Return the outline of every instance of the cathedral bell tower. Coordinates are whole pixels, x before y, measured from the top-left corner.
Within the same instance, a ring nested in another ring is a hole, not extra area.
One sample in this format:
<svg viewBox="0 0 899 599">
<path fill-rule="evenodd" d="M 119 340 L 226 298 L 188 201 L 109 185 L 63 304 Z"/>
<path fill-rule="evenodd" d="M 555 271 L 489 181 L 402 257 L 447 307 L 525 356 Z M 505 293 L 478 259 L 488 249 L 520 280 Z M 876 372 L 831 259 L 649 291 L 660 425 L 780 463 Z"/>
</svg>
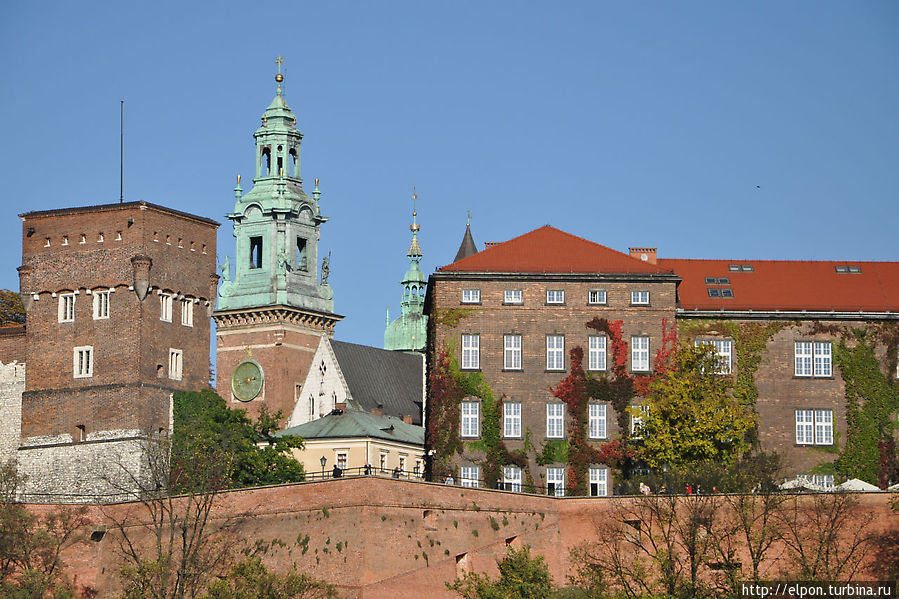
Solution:
<svg viewBox="0 0 899 599">
<path fill-rule="evenodd" d="M 413 206 L 412 223 L 410 227 L 412 238 L 410 248 L 407 254 L 410 264 L 401 283 L 403 290 L 401 305 L 402 310 L 399 318 L 391 322 L 388 309 L 387 324 L 384 336 L 384 348 L 389 350 L 404 351 L 424 351 L 426 339 L 427 319 L 423 312 L 427 279 L 420 269 L 420 262 L 423 256 L 417 237 L 420 227 L 417 222 L 417 212 Z M 413 194 L 413 203 L 417 198 L 417 194 Z"/>
<path fill-rule="evenodd" d="M 244 195 L 238 175 L 234 211 L 226 216 L 233 222 L 233 233 L 236 240 L 236 255 L 233 263 L 227 255 L 221 267 L 222 279 L 214 319 L 217 326 L 217 391 L 233 407 L 244 407 L 253 416 L 264 403 L 271 412 L 291 413 L 321 336 L 333 336 L 334 325 L 343 317 L 334 314 L 333 291 L 328 283 L 330 255 L 323 257 L 319 273 L 319 252 L 320 228 L 328 219 L 321 214 L 318 181 L 310 197 L 304 190 L 300 166 L 302 134 L 297 128 L 297 120 L 283 97 L 281 66 L 282 61 L 279 56 L 276 96 L 261 117 L 261 125 L 255 132 L 255 175 L 252 188 Z"/>
</svg>

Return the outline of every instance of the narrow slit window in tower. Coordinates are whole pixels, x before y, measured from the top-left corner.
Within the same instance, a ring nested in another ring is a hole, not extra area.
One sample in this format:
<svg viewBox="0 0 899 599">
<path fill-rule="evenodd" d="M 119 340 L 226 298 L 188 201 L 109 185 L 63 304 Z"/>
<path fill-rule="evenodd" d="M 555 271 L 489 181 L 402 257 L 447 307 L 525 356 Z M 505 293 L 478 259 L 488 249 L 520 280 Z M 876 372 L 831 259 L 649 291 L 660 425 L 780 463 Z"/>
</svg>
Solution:
<svg viewBox="0 0 899 599">
<path fill-rule="evenodd" d="M 291 173 L 293 177 L 298 177 L 298 169 L 297 152 L 295 148 L 291 148 L 289 152 Z"/>
<path fill-rule="evenodd" d="M 262 267 L 262 237 L 260 236 L 250 238 L 250 269 L 258 269 Z"/>
<path fill-rule="evenodd" d="M 263 175 L 267 176 L 271 174 L 271 149 L 267 147 L 262 149 Z"/>
</svg>

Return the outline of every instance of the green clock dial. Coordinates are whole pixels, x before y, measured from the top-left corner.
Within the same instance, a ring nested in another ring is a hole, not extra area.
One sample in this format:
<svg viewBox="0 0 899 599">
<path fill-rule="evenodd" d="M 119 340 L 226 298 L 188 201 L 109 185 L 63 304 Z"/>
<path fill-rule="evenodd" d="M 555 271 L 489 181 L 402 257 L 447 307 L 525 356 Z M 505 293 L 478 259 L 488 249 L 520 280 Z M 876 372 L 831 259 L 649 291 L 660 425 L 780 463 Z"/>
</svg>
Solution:
<svg viewBox="0 0 899 599">
<path fill-rule="evenodd" d="M 258 363 L 251 360 L 247 360 L 240 363 L 234 370 L 231 383 L 233 395 L 239 400 L 245 402 L 251 401 L 261 393 L 264 379 L 262 370 Z"/>
</svg>

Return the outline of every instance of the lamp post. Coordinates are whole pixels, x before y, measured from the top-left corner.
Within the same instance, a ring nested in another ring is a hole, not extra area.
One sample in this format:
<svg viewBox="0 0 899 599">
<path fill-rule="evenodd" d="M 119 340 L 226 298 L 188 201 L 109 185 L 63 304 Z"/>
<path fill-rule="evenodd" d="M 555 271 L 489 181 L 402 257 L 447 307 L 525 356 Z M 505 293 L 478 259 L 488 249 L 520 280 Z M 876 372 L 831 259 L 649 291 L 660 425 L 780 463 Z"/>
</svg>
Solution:
<svg viewBox="0 0 899 599">
<path fill-rule="evenodd" d="M 325 468 L 327 460 L 328 459 L 324 456 L 323 455 L 320 459 L 320 463 L 322 468 L 322 477 L 324 480 L 325 476 Z"/>
</svg>

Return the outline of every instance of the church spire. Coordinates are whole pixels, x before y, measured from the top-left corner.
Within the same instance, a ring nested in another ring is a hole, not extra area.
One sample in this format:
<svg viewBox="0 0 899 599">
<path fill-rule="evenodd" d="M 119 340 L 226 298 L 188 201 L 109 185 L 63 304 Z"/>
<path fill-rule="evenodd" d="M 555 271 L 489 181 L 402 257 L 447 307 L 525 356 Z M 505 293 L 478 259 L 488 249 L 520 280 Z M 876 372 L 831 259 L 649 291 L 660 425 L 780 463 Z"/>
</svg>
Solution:
<svg viewBox="0 0 899 599">
<path fill-rule="evenodd" d="M 420 269 L 419 265 L 423 255 L 417 237 L 420 227 L 417 222 L 417 211 L 416 207 L 417 193 L 413 187 L 413 202 L 412 223 L 410 227 L 412 234 L 412 240 L 407 254 L 410 264 L 401 283 L 403 290 L 401 302 L 402 311 L 401 316 L 390 323 L 388 310 L 388 323 L 385 333 L 385 349 L 407 351 L 415 351 L 424 349 L 427 317 L 423 315 L 426 282 L 426 278 Z"/>
<path fill-rule="evenodd" d="M 466 227 L 462 242 L 456 255 L 453 262 L 457 261 L 477 253 L 479 253 L 471 234 L 470 227 L 471 213 L 468 211 Z"/>
</svg>

